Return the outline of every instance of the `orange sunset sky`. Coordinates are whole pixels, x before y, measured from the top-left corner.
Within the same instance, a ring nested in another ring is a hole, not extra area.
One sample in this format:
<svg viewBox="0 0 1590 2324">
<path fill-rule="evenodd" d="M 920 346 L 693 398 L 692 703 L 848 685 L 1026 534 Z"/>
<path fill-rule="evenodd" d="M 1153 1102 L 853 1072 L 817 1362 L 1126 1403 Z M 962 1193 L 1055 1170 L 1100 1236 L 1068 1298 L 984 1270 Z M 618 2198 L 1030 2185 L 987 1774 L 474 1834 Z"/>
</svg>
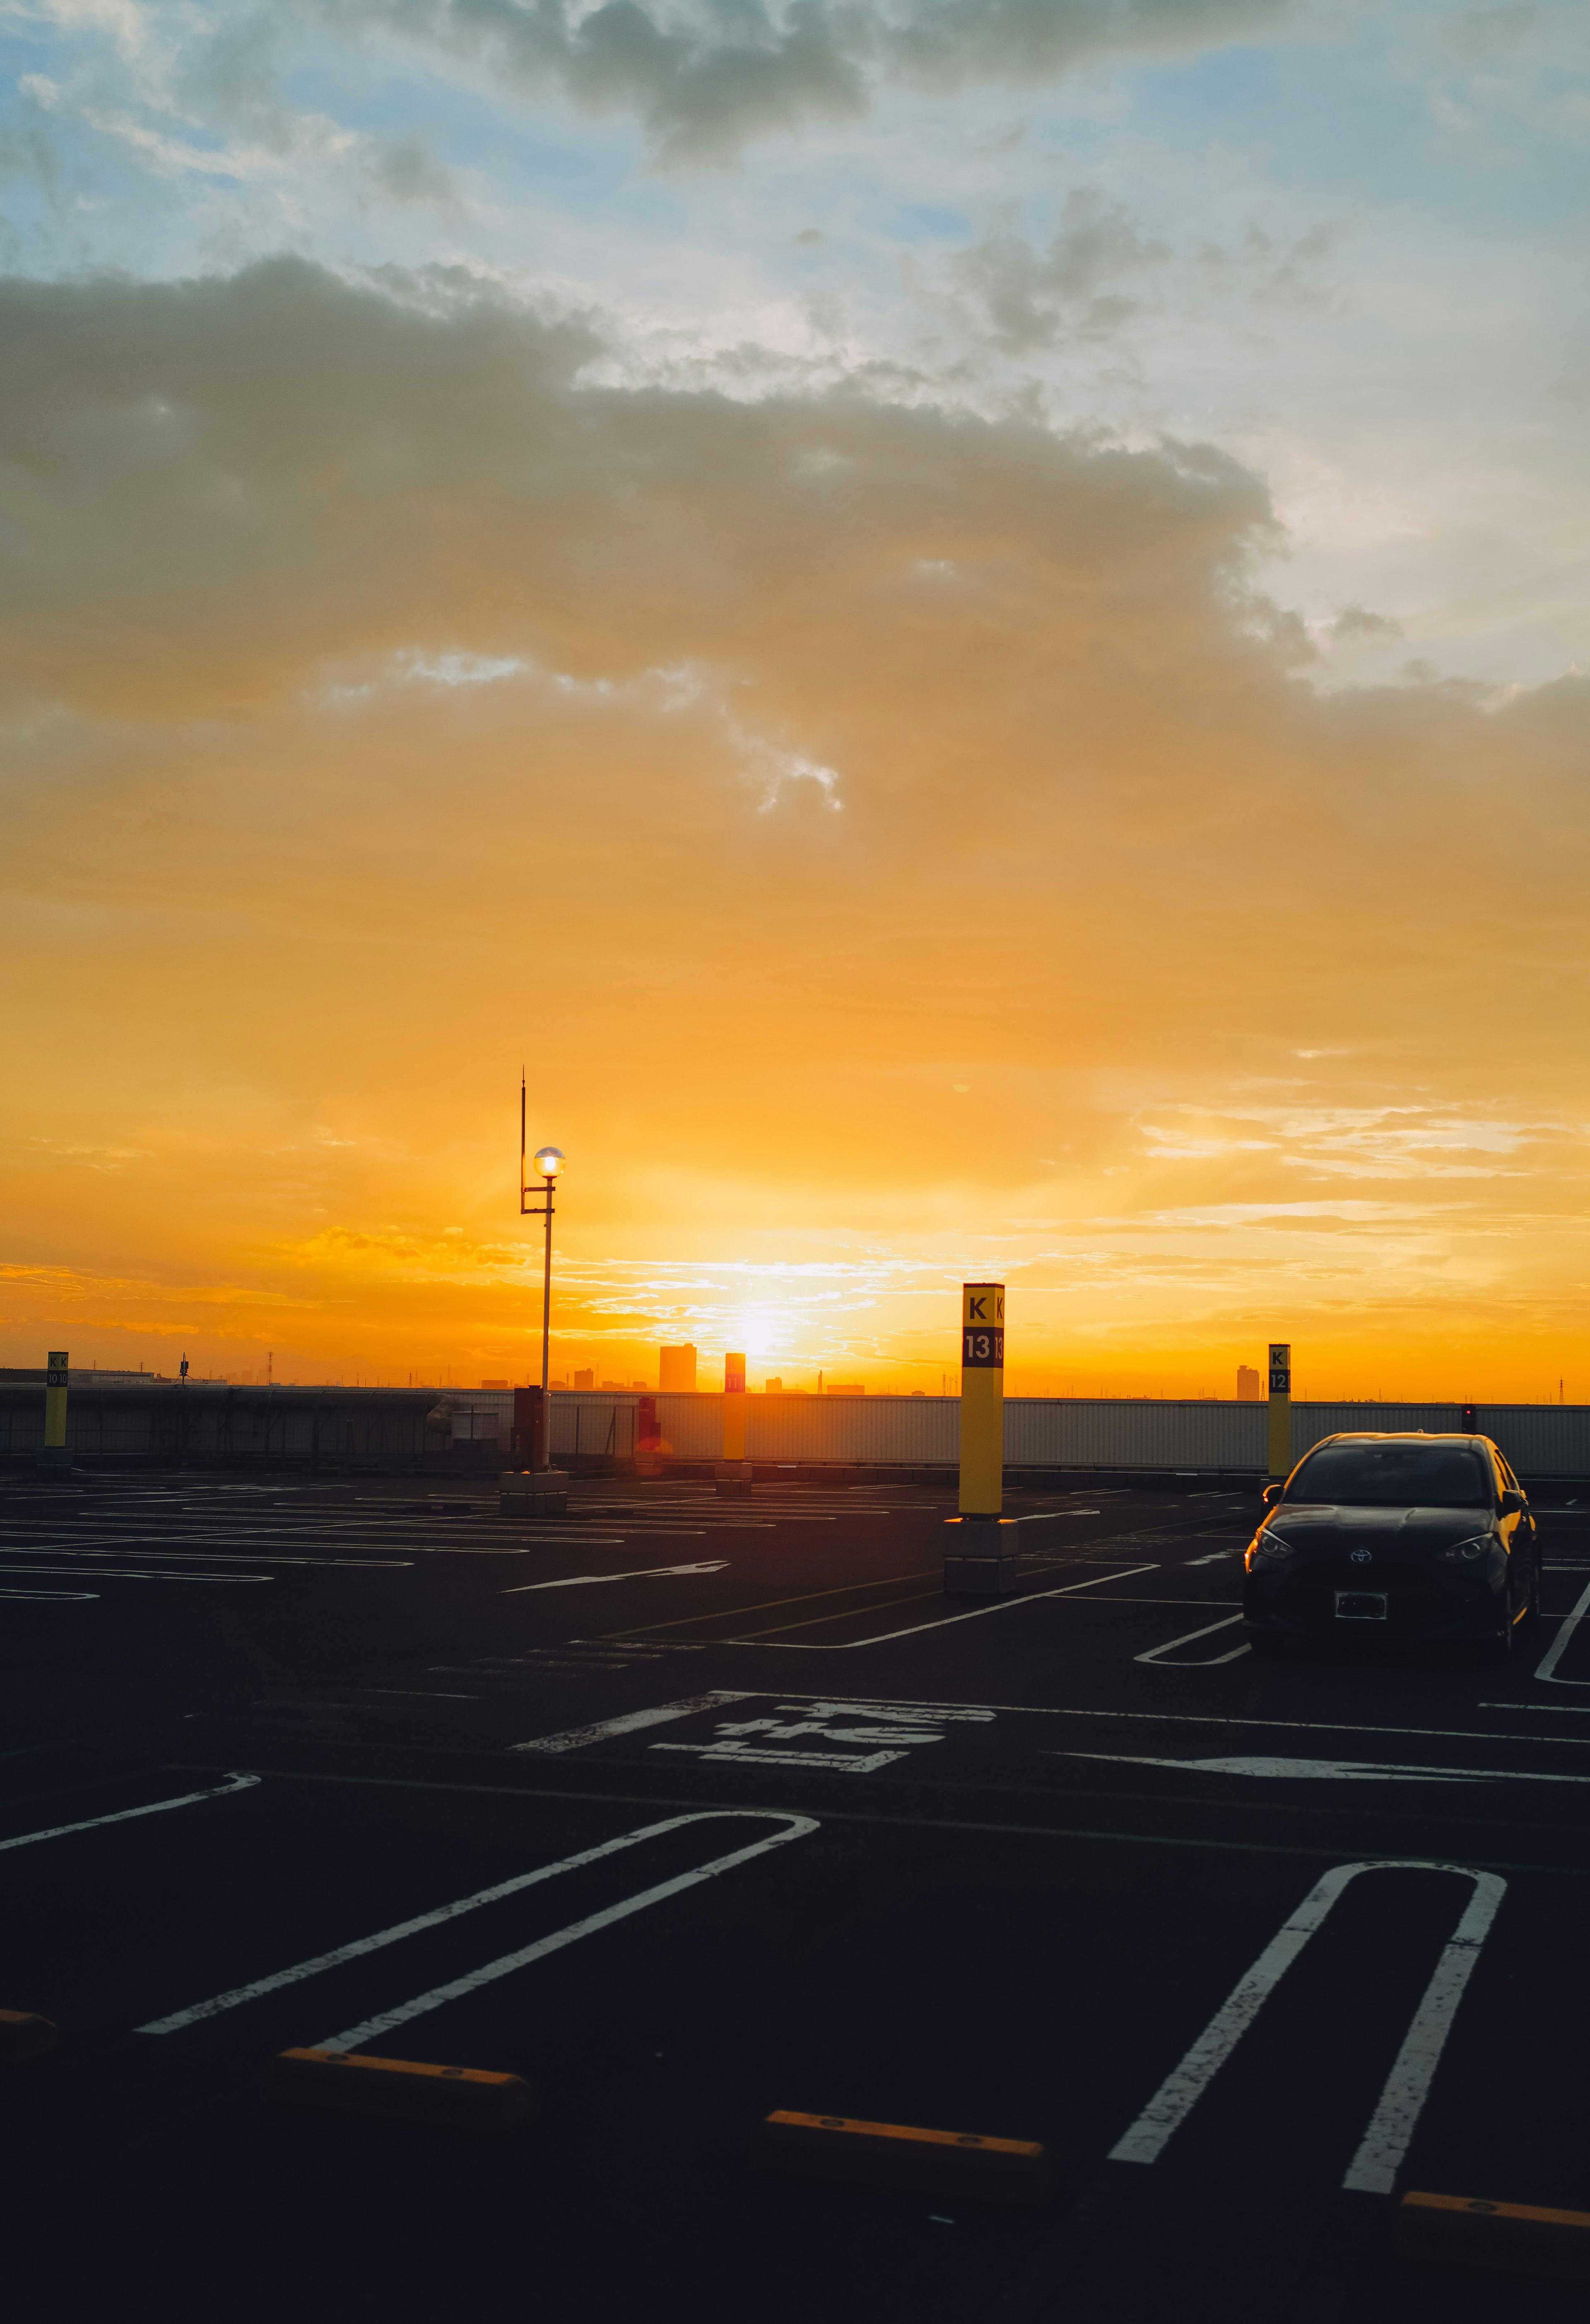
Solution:
<svg viewBox="0 0 1590 2324">
<path fill-rule="evenodd" d="M 244 13 L 41 8 L 12 23 L 0 334 L 0 866 L 6 949 L 0 1172 L 0 1362 L 73 1361 L 306 1379 L 538 1377 L 539 1227 L 517 1216 L 519 1073 L 528 1073 L 530 1141 L 563 1147 L 552 1375 L 655 1380 L 659 1342 L 749 1351 L 751 1384 L 952 1387 L 961 1277 L 1007 1280 L 1012 1393 L 1227 1395 L 1272 1336 L 1292 1341 L 1296 1394 L 1587 1400 L 1587 721 L 1584 419 L 1582 11 L 1246 5 L 1026 10 L 818 10 L 825 79 L 775 10 L 651 12 L 669 35 L 627 78 L 584 71 L 578 12 L 534 55 L 484 12 L 303 9 L 248 48 Z M 921 18 L 935 64 L 887 29 Z"/>
</svg>

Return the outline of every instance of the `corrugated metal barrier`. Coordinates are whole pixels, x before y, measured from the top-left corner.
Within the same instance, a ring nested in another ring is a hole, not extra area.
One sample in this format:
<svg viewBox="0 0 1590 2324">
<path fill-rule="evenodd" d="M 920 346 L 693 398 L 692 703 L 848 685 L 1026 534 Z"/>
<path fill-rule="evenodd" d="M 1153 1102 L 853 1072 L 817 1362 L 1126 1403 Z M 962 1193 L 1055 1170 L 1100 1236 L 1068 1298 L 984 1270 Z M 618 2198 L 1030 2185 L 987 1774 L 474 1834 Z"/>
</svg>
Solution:
<svg viewBox="0 0 1590 2324">
<path fill-rule="evenodd" d="M 1005 1414 L 1006 1460 L 1015 1467 L 1259 1473 L 1266 1464 L 1267 1406 L 1264 1402 L 1007 1398 Z M 958 1458 L 959 1398 L 930 1397 L 834 1397 L 753 1394 L 747 1397 L 747 1456 L 758 1463 L 951 1467 Z M 1590 1477 L 1590 1406 L 1476 1406 L 1475 1428 L 1495 1439 L 1514 1466 L 1528 1477 Z M 634 1449 L 635 1394 L 572 1391 L 552 1398 L 552 1456 L 555 1460 L 629 1454 Z M 1459 1432 L 1463 1409 L 1456 1404 L 1296 1404 L 1291 1408 L 1293 1459 L 1327 1435 L 1346 1430 Z M 715 1461 L 722 1451 L 721 1394 L 701 1392 L 655 1397 L 666 1452 L 680 1460 Z M 512 1414 L 510 1393 L 454 1394 L 458 1433 L 498 1434 L 505 1449 Z M 465 1406 L 474 1416 L 460 1429 Z"/>
<path fill-rule="evenodd" d="M 212 1457 L 418 1455 L 438 1440 L 494 1442 L 506 1461 L 512 1422 L 512 1392 L 446 1390 L 233 1389 L 130 1382 L 124 1389 L 74 1391 L 69 1405 L 69 1448 L 88 1457 L 198 1452 Z M 1264 1402 L 1008 1398 L 1005 1409 L 1005 1460 L 1017 1469 L 1255 1474 L 1265 1468 L 1267 1407 Z M 746 1398 L 747 1456 L 761 1464 L 951 1468 L 958 1458 L 959 1398 L 933 1397 L 832 1397 L 752 1394 Z M 1590 1406 L 1478 1405 L 1475 1419 L 1525 1478 L 1590 1478 Z M 637 1394 L 573 1390 L 551 1398 L 551 1455 L 555 1462 L 628 1461 L 636 1449 Z M 1291 1411 L 1294 1460 L 1324 1436 L 1345 1430 L 1458 1432 L 1463 1410 L 1455 1404 L 1297 1403 Z M 721 1457 L 721 1394 L 658 1394 L 655 1400 L 665 1451 L 681 1461 L 711 1462 Z M 28 1457 L 41 1441 L 44 1386 L 0 1388 L 0 1456 Z"/>
</svg>

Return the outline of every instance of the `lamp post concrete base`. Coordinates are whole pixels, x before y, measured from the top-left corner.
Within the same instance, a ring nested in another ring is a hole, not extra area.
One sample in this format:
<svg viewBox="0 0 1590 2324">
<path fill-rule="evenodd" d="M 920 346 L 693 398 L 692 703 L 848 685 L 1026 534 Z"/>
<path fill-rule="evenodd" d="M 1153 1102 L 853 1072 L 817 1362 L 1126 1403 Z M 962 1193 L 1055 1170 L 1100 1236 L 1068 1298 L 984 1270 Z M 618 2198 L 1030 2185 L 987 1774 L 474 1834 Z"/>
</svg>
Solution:
<svg viewBox="0 0 1590 2324">
<path fill-rule="evenodd" d="M 561 1517 L 567 1515 L 567 1472 L 547 1470 L 503 1472 L 500 1478 L 500 1514 L 520 1517 Z"/>
<path fill-rule="evenodd" d="M 947 1595 L 1005 1596 L 1015 1588 L 1022 1575 L 1022 1562 L 1016 1556 L 950 1555 L 945 1558 L 942 1588 Z"/>
<path fill-rule="evenodd" d="M 946 1548 L 943 1587 L 946 1593 L 995 1596 L 1006 1595 L 1021 1577 L 1021 1567 L 1036 1554 L 1061 1545 L 1067 1518 L 1064 1511 L 1010 1517 L 966 1516 L 946 1519 Z M 1025 1578 L 1032 1579 L 1032 1567 L 1027 1564 Z"/>
</svg>

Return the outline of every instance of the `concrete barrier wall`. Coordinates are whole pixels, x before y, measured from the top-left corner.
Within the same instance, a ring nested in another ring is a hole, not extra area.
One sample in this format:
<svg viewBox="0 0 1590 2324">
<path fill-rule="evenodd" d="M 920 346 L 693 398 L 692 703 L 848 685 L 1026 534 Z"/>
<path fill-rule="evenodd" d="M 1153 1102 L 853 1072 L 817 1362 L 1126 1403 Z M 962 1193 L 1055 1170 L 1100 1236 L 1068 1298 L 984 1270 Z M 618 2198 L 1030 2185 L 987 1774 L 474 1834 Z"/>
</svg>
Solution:
<svg viewBox="0 0 1590 2324">
<path fill-rule="evenodd" d="M 452 1442 L 494 1442 L 506 1462 L 512 1420 L 511 1391 L 252 1388 L 133 1384 L 73 1390 L 69 1402 L 69 1449 L 85 1456 L 409 1458 Z M 1007 1398 L 1005 1417 L 1006 1462 L 1032 1469 L 1259 1473 L 1265 1467 L 1267 1409 L 1264 1402 Z M 958 1397 L 753 1396 L 746 1397 L 747 1456 L 762 1464 L 951 1467 L 958 1458 Z M 1525 1478 L 1590 1478 L 1590 1406 L 1479 1405 L 1475 1419 Z M 629 1460 L 635 1449 L 639 1397 L 633 1392 L 574 1391 L 552 1397 L 550 1449 L 554 1461 Z M 1291 1411 L 1293 1459 L 1328 1434 L 1354 1430 L 1457 1432 L 1463 1420 L 1456 1404 L 1298 1404 Z M 655 1400 L 665 1447 L 676 1459 L 707 1462 L 721 1457 L 721 1393 L 659 1394 Z M 43 1380 L 0 1384 L 0 1455 L 27 1456 L 42 1443 Z"/>
<path fill-rule="evenodd" d="M 218 1462 L 286 1459 L 296 1462 L 416 1460 L 446 1442 L 445 1430 L 427 1429 L 427 1416 L 437 1402 L 436 1391 L 340 1389 L 332 1388 L 232 1388 L 207 1384 L 134 1383 L 70 1389 L 68 1397 L 67 1450 L 79 1459 L 185 1459 Z M 28 1458 L 42 1444 L 44 1390 L 41 1375 L 37 1385 L 0 1382 L 0 1457 Z"/>
<path fill-rule="evenodd" d="M 1005 1408 L 1005 1446 L 1007 1463 L 1035 1468 L 1260 1472 L 1267 1461 L 1267 1406 L 1264 1402 L 1008 1398 Z M 747 1397 L 747 1457 L 760 1463 L 952 1466 L 959 1457 L 958 1397 L 832 1397 L 753 1395 Z M 1475 1408 L 1475 1428 L 1495 1439 L 1516 1469 L 1528 1477 L 1590 1477 L 1590 1406 L 1481 1405 Z M 1346 1431 L 1456 1433 L 1462 1428 L 1462 1407 L 1446 1404 L 1297 1403 L 1291 1407 L 1291 1451 L 1295 1461 L 1323 1437 Z M 624 1458 L 634 1445 L 636 1396 L 580 1391 L 557 1394 L 552 1400 L 552 1454 L 556 1460 L 609 1452 Z M 721 1393 L 659 1394 L 655 1400 L 665 1446 L 676 1459 L 714 1462 L 722 1452 Z M 486 1419 L 487 1395 L 469 1397 L 476 1431 L 498 1426 L 506 1450 L 512 1397 L 502 1395 L 501 1423 Z"/>
</svg>

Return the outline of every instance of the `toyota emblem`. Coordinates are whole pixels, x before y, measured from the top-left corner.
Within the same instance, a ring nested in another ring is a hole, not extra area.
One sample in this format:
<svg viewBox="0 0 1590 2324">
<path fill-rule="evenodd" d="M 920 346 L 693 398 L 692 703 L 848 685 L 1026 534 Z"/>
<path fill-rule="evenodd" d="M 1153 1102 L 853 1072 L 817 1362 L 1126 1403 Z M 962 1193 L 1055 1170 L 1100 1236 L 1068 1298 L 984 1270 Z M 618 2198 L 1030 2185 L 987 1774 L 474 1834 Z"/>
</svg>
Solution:
<svg viewBox="0 0 1590 2324">
<path fill-rule="evenodd" d="M 1362 1563 L 1371 1562 L 1371 1553 L 1365 1548 L 1361 1547 L 1350 1553 L 1351 1562 Z"/>
</svg>

